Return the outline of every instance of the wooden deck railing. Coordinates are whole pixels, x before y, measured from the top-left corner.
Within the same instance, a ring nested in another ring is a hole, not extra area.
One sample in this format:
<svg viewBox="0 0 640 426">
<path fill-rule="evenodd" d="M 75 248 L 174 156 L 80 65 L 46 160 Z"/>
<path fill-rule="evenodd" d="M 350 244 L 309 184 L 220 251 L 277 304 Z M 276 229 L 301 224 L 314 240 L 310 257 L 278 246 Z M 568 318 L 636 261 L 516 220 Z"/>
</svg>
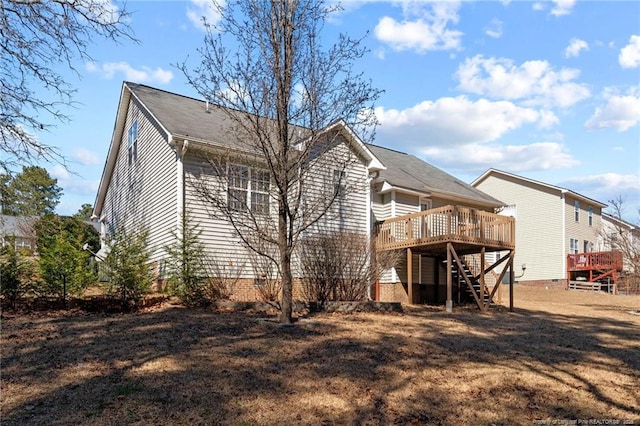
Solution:
<svg viewBox="0 0 640 426">
<path fill-rule="evenodd" d="M 387 219 L 378 223 L 376 227 L 376 246 L 378 250 L 385 250 L 396 249 L 448 242 L 459 242 L 490 246 L 505 249 L 515 249 L 515 222 L 514 218 L 475 209 L 458 206 L 447 206 Z"/>
<path fill-rule="evenodd" d="M 573 254 L 567 254 L 567 267 L 568 271 L 578 271 L 597 270 L 601 271 L 612 270 L 622 270 L 623 262 L 623 254 L 619 251 L 609 251 L 605 252 L 592 252 Z"/>
</svg>

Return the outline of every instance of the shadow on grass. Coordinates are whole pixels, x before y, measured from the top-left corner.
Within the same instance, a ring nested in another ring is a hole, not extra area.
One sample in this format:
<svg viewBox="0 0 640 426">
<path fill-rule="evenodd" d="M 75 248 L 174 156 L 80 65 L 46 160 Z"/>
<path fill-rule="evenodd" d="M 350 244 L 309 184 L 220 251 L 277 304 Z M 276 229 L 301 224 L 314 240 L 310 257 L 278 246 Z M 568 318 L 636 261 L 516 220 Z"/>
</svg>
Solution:
<svg viewBox="0 0 640 426">
<path fill-rule="evenodd" d="M 568 419 L 613 417 L 639 418 L 640 337 L 637 324 L 611 319 L 575 317 L 536 311 L 495 311 L 485 315 L 472 311 L 449 314 L 431 309 L 411 309 L 405 314 L 315 315 L 287 328 L 240 313 L 220 313 L 204 309 L 173 308 L 141 314 L 52 316 L 3 320 L 2 341 L 2 425 L 47 424 L 341 424 L 449 424 L 455 421 L 468 424 L 499 424 L 530 423 L 532 419 Z M 623 380 L 615 383 L 606 377 Z"/>
</svg>

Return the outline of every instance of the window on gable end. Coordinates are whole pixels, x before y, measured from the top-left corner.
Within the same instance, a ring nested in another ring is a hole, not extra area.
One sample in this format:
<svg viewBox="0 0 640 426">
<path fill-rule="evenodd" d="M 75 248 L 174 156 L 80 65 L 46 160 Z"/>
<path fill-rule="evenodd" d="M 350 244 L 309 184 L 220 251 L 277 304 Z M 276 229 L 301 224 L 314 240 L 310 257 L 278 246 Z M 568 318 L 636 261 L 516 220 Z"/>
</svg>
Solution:
<svg viewBox="0 0 640 426">
<path fill-rule="evenodd" d="M 579 222 L 579 217 L 580 205 L 579 201 L 576 200 L 574 203 L 574 208 L 575 222 Z"/>
<path fill-rule="evenodd" d="M 130 127 L 128 131 L 128 164 L 130 165 L 134 164 L 137 160 L 137 153 L 138 131 L 138 120 L 135 120 Z"/>
<path fill-rule="evenodd" d="M 334 193 L 337 198 L 344 198 L 346 190 L 346 182 L 345 171 L 343 170 L 333 169 L 333 175 Z"/>
<path fill-rule="evenodd" d="M 593 226 L 593 208 L 594 207 L 590 206 L 588 208 L 588 222 L 589 226 Z"/>
</svg>

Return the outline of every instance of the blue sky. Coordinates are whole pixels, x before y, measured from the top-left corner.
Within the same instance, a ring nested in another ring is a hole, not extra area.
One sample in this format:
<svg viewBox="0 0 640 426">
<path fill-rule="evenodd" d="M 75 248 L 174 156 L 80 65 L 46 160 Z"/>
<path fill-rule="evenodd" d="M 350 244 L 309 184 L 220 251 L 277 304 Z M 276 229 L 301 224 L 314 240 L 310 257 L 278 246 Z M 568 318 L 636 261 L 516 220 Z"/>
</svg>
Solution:
<svg viewBox="0 0 640 426">
<path fill-rule="evenodd" d="M 603 202 L 621 195 L 626 198 L 626 219 L 637 222 L 640 200 L 640 1 L 612 2 L 559 0 L 535 2 L 513 1 L 492 2 L 348 1 L 325 27 L 325 37 L 342 32 L 363 39 L 370 52 L 357 66 L 376 87 L 385 91 L 377 103 L 376 113 L 381 123 L 373 143 L 411 153 L 469 183 L 489 168 L 496 168 L 570 189 Z M 97 42 L 90 50 L 95 61 L 76 65 L 81 77 L 69 74 L 69 81 L 77 86 L 76 107 L 67 111 L 73 121 L 37 136 L 44 143 L 55 145 L 70 159 L 71 174 L 55 164 L 43 164 L 65 190 L 57 212 L 71 215 L 84 203 L 93 203 L 111 138 L 122 80 L 129 80 L 194 97 L 195 93 L 175 65 L 186 60 L 195 65 L 204 34 L 198 17 L 205 15 L 214 20 L 205 0 L 189 1 L 128 1 L 128 9 L 133 12 L 131 25 L 140 44 Z"/>
</svg>

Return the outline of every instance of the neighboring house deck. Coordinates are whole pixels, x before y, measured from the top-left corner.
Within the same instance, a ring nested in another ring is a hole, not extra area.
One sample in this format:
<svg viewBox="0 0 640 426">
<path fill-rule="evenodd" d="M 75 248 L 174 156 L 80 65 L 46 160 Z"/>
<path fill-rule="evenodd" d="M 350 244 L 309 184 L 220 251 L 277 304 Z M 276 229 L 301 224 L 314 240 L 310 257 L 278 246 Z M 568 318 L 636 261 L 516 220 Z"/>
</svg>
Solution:
<svg viewBox="0 0 640 426">
<path fill-rule="evenodd" d="M 609 293 L 617 293 L 617 288 L 619 275 L 623 268 L 623 254 L 619 251 L 607 251 L 605 252 L 592 252 L 573 254 L 567 255 L 567 277 L 569 289 L 599 291 L 603 290 Z"/>
</svg>

